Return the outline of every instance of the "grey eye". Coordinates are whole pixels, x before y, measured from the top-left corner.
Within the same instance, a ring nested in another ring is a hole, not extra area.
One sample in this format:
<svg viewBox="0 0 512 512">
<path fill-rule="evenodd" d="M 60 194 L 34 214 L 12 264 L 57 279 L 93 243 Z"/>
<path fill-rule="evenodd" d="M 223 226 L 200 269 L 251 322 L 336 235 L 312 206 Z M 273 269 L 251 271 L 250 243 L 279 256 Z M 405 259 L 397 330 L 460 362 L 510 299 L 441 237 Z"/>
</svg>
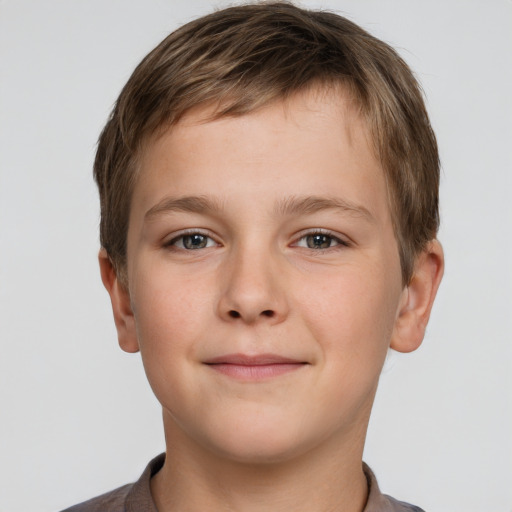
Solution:
<svg viewBox="0 0 512 512">
<path fill-rule="evenodd" d="M 205 247 L 209 246 L 208 243 L 210 239 L 206 236 L 201 234 L 193 234 L 189 235 L 183 235 L 182 240 L 183 248 L 192 250 L 205 248 Z"/>
<path fill-rule="evenodd" d="M 203 233 L 190 231 L 177 236 L 164 245 L 170 249 L 175 248 L 187 251 L 204 249 L 214 247 L 218 245 L 213 238 Z"/>
<path fill-rule="evenodd" d="M 325 234 L 318 233 L 318 234 L 309 235 L 305 236 L 307 247 L 313 249 L 325 249 L 337 244 L 338 243 L 335 238 Z"/>
</svg>

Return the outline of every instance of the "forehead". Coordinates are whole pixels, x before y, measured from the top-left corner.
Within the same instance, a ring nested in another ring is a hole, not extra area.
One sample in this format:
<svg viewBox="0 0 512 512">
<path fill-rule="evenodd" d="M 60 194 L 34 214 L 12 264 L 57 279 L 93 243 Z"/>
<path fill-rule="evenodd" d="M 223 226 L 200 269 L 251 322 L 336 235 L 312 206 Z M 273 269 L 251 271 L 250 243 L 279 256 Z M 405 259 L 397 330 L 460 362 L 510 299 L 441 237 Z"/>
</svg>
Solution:
<svg viewBox="0 0 512 512">
<path fill-rule="evenodd" d="M 202 106 L 189 111 L 178 123 L 149 141 L 141 156 L 140 172 L 134 191 L 134 204 L 148 209 L 165 196 L 217 194 L 224 202 L 264 194 L 278 199 L 284 196 L 313 194 L 317 196 L 333 195 L 333 183 L 338 184 L 337 191 L 350 200 L 367 203 L 370 209 L 385 200 L 386 190 L 383 171 L 372 150 L 365 121 L 360 115 L 355 101 L 341 89 L 313 88 L 244 115 L 215 117 L 219 106 Z"/>
</svg>

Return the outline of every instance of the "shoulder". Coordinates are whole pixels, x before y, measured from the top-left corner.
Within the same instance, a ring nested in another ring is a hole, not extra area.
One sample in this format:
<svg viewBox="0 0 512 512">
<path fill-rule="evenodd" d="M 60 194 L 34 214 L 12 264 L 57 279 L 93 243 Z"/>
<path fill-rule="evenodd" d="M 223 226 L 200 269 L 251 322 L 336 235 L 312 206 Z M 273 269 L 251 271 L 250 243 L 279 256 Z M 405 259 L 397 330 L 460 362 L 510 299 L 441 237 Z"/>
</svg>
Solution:
<svg viewBox="0 0 512 512">
<path fill-rule="evenodd" d="M 134 484 L 128 484 L 109 492 L 66 509 L 61 512 L 125 512 L 125 505 L 126 499 Z"/>
<path fill-rule="evenodd" d="M 388 501 L 390 506 L 389 510 L 395 512 L 426 512 L 419 507 L 405 502 L 399 501 L 387 495 L 383 495 Z"/>
<path fill-rule="evenodd" d="M 136 483 L 125 485 L 114 490 L 64 510 L 61 512 L 158 512 L 151 496 L 150 481 L 152 476 L 158 472 L 163 465 L 165 458 L 165 454 L 160 454 L 150 462 Z"/>
<path fill-rule="evenodd" d="M 375 476 L 369 467 L 363 463 L 363 470 L 367 479 L 369 492 L 366 506 L 363 512 L 424 512 L 423 509 L 411 504 L 397 500 L 385 494 L 381 493 Z"/>
</svg>

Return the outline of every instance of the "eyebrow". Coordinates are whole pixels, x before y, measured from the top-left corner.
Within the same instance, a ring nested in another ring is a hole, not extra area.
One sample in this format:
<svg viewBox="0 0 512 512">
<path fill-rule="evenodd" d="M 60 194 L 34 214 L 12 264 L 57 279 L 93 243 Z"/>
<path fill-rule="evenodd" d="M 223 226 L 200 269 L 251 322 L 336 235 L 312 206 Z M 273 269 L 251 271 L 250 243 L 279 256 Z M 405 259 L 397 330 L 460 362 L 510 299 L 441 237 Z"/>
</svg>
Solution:
<svg viewBox="0 0 512 512">
<path fill-rule="evenodd" d="M 345 213 L 348 213 L 365 218 L 373 223 L 376 219 L 367 208 L 363 206 L 341 198 L 335 197 L 327 197 L 313 196 L 301 197 L 293 196 L 280 201 L 277 205 L 276 213 L 283 215 L 290 215 L 311 214 L 326 210 L 340 210 Z"/>
<path fill-rule="evenodd" d="M 311 214 L 326 210 L 336 210 L 362 217 L 369 221 L 374 222 L 375 218 L 368 209 L 363 206 L 338 197 L 331 197 L 309 196 L 303 197 L 293 196 L 279 200 L 273 212 L 277 215 L 286 216 L 294 216 Z M 186 196 L 177 198 L 171 197 L 165 198 L 147 211 L 145 215 L 145 220 L 149 221 L 162 214 L 174 212 L 187 212 L 203 214 L 206 213 L 218 213 L 223 210 L 223 206 L 221 202 L 214 198 L 206 196 Z"/>
<path fill-rule="evenodd" d="M 171 197 L 165 198 L 147 211 L 144 216 L 146 221 L 151 220 L 155 217 L 161 214 L 177 211 L 183 212 L 200 213 L 217 213 L 223 209 L 220 202 L 212 198 L 205 196 L 186 196 L 175 198 Z"/>
</svg>

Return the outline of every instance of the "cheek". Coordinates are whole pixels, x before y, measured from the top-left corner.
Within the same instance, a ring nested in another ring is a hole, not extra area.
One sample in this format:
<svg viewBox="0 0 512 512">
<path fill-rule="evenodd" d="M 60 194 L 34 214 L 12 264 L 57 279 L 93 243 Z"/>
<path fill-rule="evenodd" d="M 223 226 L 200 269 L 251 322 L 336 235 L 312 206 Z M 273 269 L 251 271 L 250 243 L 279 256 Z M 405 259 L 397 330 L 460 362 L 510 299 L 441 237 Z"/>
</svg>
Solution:
<svg viewBox="0 0 512 512">
<path fill-rule="evenodd" d="M 158 353 L 161 357 L 170 352 L 181 350 L 193 351 L 196 341 L 201 335 L 203 331 L 202 326 L 206 326 L 206 318 L 211 310 L 211 301 L 208 290 L 215 289 L 203 280 L 194 279 L 189 276 L 185 277 L 167 272 L 164 268 L 161 272 L 152 272 L 145 275 L 140 274 L 135 286 L 133 295 L 134 311 L 138 337 L 142 352 L 150 345 L 152 354 Z"/>
<path fill-rule="evenodd" d="M 209 311 L 208 302 L 205 298 L 204 284 L 188 278 L 180 279 L 175 275 L 171 275 L 163 269 L 157 273 L 154 268 L 150 275 L 139 274 L 135 284 L 133 297 L 135 321 L 141 356 L 147 377 L 155 395 L 162 405 L 171 411 L 180 403 L 180 389 L 193 387 L 190 370 L 196 362 L 198 350 L 207 333 Z"/>
<path fill-rule="evenodd" d="M 373 270 L 360 271 L 353 268 L 331 273 L 326 277 L 316 276 L 316 282 L 302 288 L 303 318 L 319 344 L 328 362 L 335 355 L 353 363 L 360 360 L 362 364 L 368 364 L 369 359 L 378 361 L 384 358 L 389 344 L 395 319 L 398 297 L 395 283 L 385 277 L 384 270 L 377 265 Z"/>
</svg>

